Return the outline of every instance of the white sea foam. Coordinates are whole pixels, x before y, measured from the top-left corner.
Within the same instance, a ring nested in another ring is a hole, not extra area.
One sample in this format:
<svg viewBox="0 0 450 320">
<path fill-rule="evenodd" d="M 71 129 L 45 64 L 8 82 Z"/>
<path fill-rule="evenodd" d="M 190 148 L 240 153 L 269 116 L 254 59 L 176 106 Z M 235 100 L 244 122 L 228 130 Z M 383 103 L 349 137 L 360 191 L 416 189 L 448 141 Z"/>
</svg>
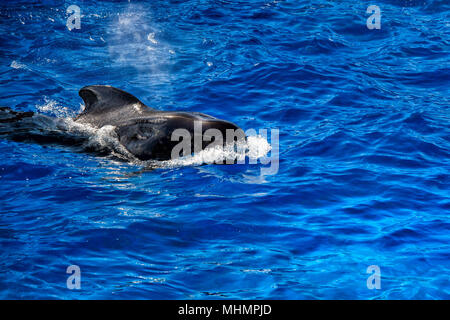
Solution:
<svg viewBox="0 0 450 320">
<path fill-rule="evenodd" d="M 71 118 L 64 118 L 60 124 L 64 129 L 70 133 L 87 137 L 87 141 L 84 146 L 99 151 L 109 151 L 113 155 L 125 160 L 138 163 L 140 161 L 130 153 L 120 142 L 115 130 L 115 127 L 110 125 L 104 126 L 100 128 L 96 128 L 88 124 L 80 123 L 75 121 Z"/>
<path fill-rule="evenodd" d="M 265 156 L 266 156 L 271 149 L 271 147 L 267 139 L 260 135 L 256 136 L 251 136 L 247 137 L 247 141 L 237 146 L 227 146 L 223 147 L 219 146 L 208 148 L 190 156 L 164 161 L 160 161 L 159 164 L 164 167 L 198 166 L 204 164 L 211 164 L 215 163 L 219 164 L 226 163 L 228 159 L 236 159 L 240 163 L 244 163 L 246 157 L 251 160 L 256 160 Z"/>
<path fill-rule="evenodd" d="M 14 60 L 14 61 L 11 62 L 10 67 L 16 69 L 28 69 L 26 65 L 18 62 Z"/>
<path fill-rule="evenodd" d="M 265 137 L 261 136 L 262 135 L 259 135 L 255 136 L 251 136 L 247 137 L 247 141 L 248 149 L 247 156 L 251 159 L 258 159 L 262 157 L 266 156 L 271 149 L 271 145 L 270 144 Z"/>
<path fill-rule="evenodd" d="M 55 101 L 46 97 L 44 99 L 44 103 L 40 105 L 36 105 L 36 108 L 42 113 L 55 116 L 59 118 L 64 118 L 68 117 L 73 116 L 73 112 L 68 108 L 62 106 Z"/>
</svg>

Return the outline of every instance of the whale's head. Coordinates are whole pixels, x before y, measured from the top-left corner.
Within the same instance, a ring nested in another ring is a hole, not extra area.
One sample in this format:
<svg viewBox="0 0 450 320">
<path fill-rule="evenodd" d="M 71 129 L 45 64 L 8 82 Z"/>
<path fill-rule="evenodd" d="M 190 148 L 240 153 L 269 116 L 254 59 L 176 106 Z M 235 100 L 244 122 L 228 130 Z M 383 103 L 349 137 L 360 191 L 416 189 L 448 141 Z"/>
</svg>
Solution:
<svg viewBox="0 0 450 320">
<path fill-rule="evenodd" d="M 116 131 L 122 144 L 133 154 L 141 160 L 147 160 L 151 159 L 160 160 L 166 160 L 173 159 L 199 152 L 207 148 L 222 147 L 233 145 L 245 142 L 245 132 L 233 123 L 228 121 L 219 119 L 202 113 L 180 112 L 159 112 L 149 116 L 133 120 L 118 127 Z"/>
</svg>

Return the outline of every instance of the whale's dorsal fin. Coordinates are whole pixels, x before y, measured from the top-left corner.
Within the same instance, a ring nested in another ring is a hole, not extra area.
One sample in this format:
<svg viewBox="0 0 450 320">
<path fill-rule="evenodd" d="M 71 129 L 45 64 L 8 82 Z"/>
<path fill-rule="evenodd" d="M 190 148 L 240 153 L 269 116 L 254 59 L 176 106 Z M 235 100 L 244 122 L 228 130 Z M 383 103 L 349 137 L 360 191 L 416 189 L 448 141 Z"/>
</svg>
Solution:
<svg viewBox="0 0 450 320">
<path fill-rule="evenodd" d="M 93 85 L 81 88 L 79 94 L 85 104 L 85 108 L 83 112 L 74 119 L 83 122 L 85 122 L 93 124 L 97 126 L 102 126 L 108 124 L 112 124 L 123 119 L 123 117 L 137 116 L 154 112 L 155 110 L 147 106 L 134 96 L 122 90 L 110 86 L 100 85 Z"/>
<path fill-rule="evenodd" d="M 80 97 L 84 100 L 85 104 L 85 108 L 84 113 L 102 113 L 107 112 L 112 109 L 122 108 L 131 105 L 138 105 L 146 109 L 151 109 L 134 96 L 124 91 L 110 86 L 100 85 L 93 85 L 81 88 L 79 92 Z"/>
</svg>

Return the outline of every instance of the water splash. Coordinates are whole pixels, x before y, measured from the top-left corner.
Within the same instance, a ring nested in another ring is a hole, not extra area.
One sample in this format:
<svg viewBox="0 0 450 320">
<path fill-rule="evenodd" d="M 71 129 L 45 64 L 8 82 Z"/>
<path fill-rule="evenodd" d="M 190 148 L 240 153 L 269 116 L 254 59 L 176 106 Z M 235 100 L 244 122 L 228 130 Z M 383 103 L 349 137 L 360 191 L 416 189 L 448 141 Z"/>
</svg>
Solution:
<svg viewBox="0 0 450 320">
<path fill-rule="evenodd" d="M 266 156 L 271 149 L 271 146 L 264 136 L 257 135 L 259 136 L 249 136 L 246 141 L 237 145 L 227 145 L 223 147 L 219 146 L 204 149 L 198 153 L 185 157 L 164 161 L 154 161 L 148 162 L 152 165 L 157 165 L 170 168 L 174 167 L 191 166 L 197 166 L 205 164 L 216 164 L 233 163 L 237 160 L 237 163 L 245 163 L 246 159 L 250 160 L 250 163 L 255 163 L 257 159 Z"/>
<path fill-rule="evenodd" d="M 56 101 L 48 98 L 44 96 L 44 104 L 38 105 L 36 105 L 37 110 L 38 110 L 42 113 L 58 117 L 59 118 L 66 118 L 75 116 L 74 112 L 68 108 L 61 105 Z"/>
<path fill-rule="evenodd" d="M 71 134 L 86 137 L 87 138 L 83 145 L 84 149 L 94 150 L 98 152 L 103 152 L 111 155 L 115 157 L 126 161 L 138 163 L 140 161 L 124 147 L 120 142 L 114 126 L 108 125 L 100 128 L 96 128 L 88 124 L 79 123 L 70 118 L 64 118 L 60 124 L 59 127 Z"/>
</svg>

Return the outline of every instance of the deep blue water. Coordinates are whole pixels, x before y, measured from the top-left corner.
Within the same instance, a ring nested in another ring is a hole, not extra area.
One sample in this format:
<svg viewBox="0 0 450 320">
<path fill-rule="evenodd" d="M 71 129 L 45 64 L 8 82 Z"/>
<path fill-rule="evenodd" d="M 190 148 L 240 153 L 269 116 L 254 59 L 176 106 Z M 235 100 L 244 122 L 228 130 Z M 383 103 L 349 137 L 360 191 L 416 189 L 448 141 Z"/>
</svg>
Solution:
<svg viewBox="0 0 450 320">
<path fill-rule="evenodd" d="M 244 129 L 279 129 L 279 170 L 275 175 L 263 174 L 263 164 L 184 166 L 145 171 L 137 164 L 75 151 L 71 148 L 14 142 L 0 138 L 0 299 L 210 299 L 233 298 L 310 299 L 450 299 L 450 28 L 450 6 L 447 1 L 251 1 L 72 1 L 9 1 L 0 3 L 0 105 L 21 111 L 35 111 L 65 118 L 78 114 L 82 101 L 76 92 L 88 84 L 108 84 L 126 90 L 156 109 L 201 111 L 234 122 Z M 381 8 L 381 30 L 368 30 L 366 8 L 373 3 Z M 81 29 L 68 30 L 66 8 L 73 3 L 81 8 Z M 67 266 L 78 265 L 81 270 L 81 290 L 66 288 Z M 368 290 L 366 268 L 376 264 L 381 269 L 381 289 Z"/>
</svg>

